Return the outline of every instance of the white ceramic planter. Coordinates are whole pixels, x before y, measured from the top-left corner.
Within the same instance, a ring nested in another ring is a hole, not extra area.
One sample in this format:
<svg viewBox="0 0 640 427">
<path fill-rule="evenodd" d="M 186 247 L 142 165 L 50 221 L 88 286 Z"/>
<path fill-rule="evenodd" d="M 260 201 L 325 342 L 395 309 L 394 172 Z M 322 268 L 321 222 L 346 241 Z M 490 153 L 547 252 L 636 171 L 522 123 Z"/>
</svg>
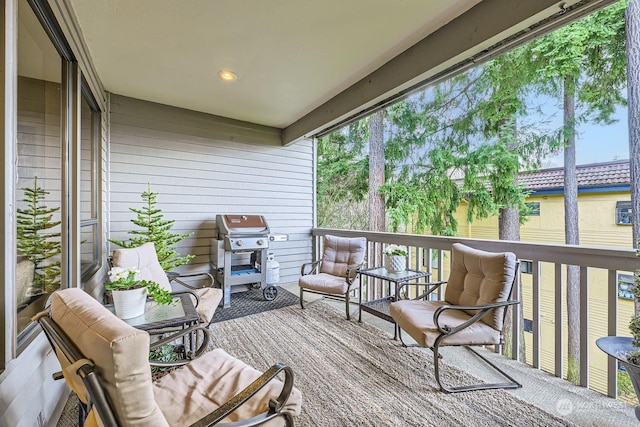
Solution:
<svg viewBox="0 0 640 427">
<path fill-rule="evenodd" d="M 112 291 L 112 294 L 116 316 L 122 319 L 128 319 L 140 316 L 144 314 L 147 296 L 147 288 L 138 288 L 140 289 L 122 290 L 116 290 Z"/>
<path fill-rule="evenodd" d="M 392 255 L 388 256 L 385 256 L 385 264 L 384 266 L 387 271 L 392 273 L 399 272 L 406 270 L 406 256 L 398 255 Z"/>
</svg>

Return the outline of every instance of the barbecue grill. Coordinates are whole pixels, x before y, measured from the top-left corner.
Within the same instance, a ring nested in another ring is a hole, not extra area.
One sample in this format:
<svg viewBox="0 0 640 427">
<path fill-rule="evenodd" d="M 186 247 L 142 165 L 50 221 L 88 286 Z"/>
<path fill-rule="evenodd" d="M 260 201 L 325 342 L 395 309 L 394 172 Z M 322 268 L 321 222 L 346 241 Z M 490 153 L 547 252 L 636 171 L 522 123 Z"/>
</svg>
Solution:
<svg viewBox="0 0 640 427">
<path fill-rule="evenodd" d="M 265 299 L 272 302 L 277 296 L 277 288 L 266 284 L 267 258 L 267 252 L 269 245 L 269 228 L 264 217 L 259 215 L 220 215 L 216 216 L 218 232 L 218 239 L 212 241 L 211 260 L 216 281 L 221 284 L 223 291 L 223 308 L 229 307 L 231 293 L 250 289 L 252 286 L 261 288 Z"/>
</svg>

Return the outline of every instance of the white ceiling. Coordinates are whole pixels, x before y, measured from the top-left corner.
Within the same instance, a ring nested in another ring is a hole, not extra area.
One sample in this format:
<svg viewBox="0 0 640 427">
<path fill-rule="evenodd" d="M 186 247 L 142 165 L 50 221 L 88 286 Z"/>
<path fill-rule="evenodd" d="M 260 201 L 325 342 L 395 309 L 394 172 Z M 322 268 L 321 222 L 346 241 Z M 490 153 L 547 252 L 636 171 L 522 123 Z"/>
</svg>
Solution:
<svg viewBox="0 0 640 427">
<path fill-rule="evenodd" d="M 279 128 L 285 128 L 474 5 L 481 0 L 147 0 L 70 0 L 95 67 L 106 90 L 114 93 Z M 223 82 L 216 74 L 221 69 L 231 69 L 239 76 L 235 82 Z"/>
<path fill-rule="evenodd" d="M 272 127 L 280 131 L 283 145 L 316 134 L 381 106 L 390 99 L 410 91 L 427 80 L 450 74 L 461 67 L 476 63 L 529 37 L 533 37 L 614 0 L 249 0 L 59 0 L 71 4 L 95 69 L 105 90 L 113 93 Z M 223 69 L 230 69 L 239 76 L 234 82 L 223 82 L 216 74 Z"/>
</svg>

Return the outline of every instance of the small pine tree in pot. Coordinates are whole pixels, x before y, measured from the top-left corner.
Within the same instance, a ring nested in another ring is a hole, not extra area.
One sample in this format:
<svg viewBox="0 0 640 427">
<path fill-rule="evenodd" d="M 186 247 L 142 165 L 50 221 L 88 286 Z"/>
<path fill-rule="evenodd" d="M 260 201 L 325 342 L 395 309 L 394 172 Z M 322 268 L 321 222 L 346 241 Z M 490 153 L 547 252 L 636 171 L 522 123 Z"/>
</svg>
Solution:
<svg viewBox="0 0 640 427">
<path fill-rule="evenodd" d="M 26 256 L 35 266 L 34 278 L 29 294 L 35 296 L 44 293 L 52 292 L 60 287 L 60 279 L 61 265 L 60 261 L 49 262 L 49 259 L 55 257 L 61 253 L 60 232 L 50 232 L 60 225 L 62 221 L 52 221 L 53 214 L 61 209 L 59 207 L 49 208 L 43 203 L 48 192 L 38 186 L 38 178 L 34 177 L 33 187 L 20 188 L 24 193 L 23 201 L 26 207 L 22 209 L 17 209 L 17 247 L 19 254 Z"/>
<path fill-rule="evenodd" d="M 150 184 L 148 184 L 148 190 L 141 194 L 144 204 L 143 208 L 130 208 L 128 209 L 137 214 L 137 218 L 130 221 L 142 229 L 138 230 L 132 230 L 127 233 L 133 236 L 127 241 L 113 239 L 109 239 L 110 242 L 125 248 L 133 248 L 138 247 L 147 242 L 153 242 L 155 247 L 160 264 L 165 272 L 168 272 L 179 266 L 186 264 L 196 256 L 192 255 L 182 256 L 171 246 L 193 235 L 193 233 L 186 234 L 170 232 L 176 220 L 165 220 L 161 209 L 157 208 L 157 197 L 159 193 L 152 192 Z"/>
</svg>

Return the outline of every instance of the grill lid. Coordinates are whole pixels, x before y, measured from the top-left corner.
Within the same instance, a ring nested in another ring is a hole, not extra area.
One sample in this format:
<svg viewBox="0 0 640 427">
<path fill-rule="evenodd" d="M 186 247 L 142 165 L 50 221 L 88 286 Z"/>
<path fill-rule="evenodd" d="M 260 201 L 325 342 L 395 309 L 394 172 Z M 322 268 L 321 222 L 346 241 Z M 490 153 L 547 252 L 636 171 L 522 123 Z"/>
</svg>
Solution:
<svg viewBox="0 0 640 427">
<path fill-rule="evenodd" d="M 217 215 L 216 219 L 219 235 L 229 235 L 256 234 L 265 235 L 269 233 L 269 228 L 263 216 L 259 215 Z"/>
</svg>

